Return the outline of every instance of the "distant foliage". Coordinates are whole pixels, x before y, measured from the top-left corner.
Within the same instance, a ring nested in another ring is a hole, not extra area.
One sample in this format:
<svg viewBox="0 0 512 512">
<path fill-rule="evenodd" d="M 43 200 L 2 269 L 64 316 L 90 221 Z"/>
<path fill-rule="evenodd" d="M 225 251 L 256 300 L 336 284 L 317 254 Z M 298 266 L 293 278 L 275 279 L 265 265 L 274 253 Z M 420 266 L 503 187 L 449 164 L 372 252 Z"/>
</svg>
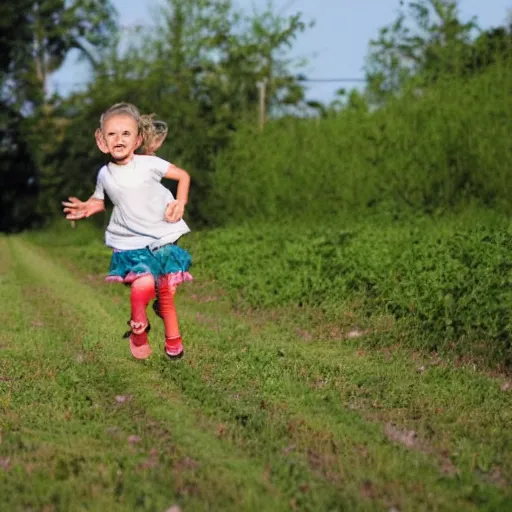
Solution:
<svg viewBox="0 0 512 512">
<path fill-rule="evenodd" d="M 54 145 L 46 152 L 42 173 L 46 190 L 41 206 L 48 216 L 52 215 L 51 201 L 71 193 L 85 198 L 91 194 L 99 166 L 104 159 L 95 146 L 93 137 L 101 112 L 117 101 L 126 101 L 136 104 L 143 113 L 154 113 L 169 124 L 169 135 L 158 155 L 189 171 L 193 180 L 192 194 L 187 213 L 196 225 L 213 223 L 214 219 L 204 213 L 204 205 L 208 202 L 217 153 L 228 147 L 238 125 L 244 121 L 257 122 L 258 102 L 257 83 L 263 79 L 269 83 L 267 101 L 269 109 L 279 101 L 296 106 L 304 101 L 304 89 L 292 73 L 294 62 L 287 54 L 295 38 L 307 27 L 299 14 L 285 19 L 269 9 L 246 16 L 229 0 L 192 0 L 188 2 L 169 0 L 160 15 L 158 30 L 140 31 L 135 34 L 128 49 L 122 47 L 120 33 L 113 33 L 110 47 L 106 49 L 95 69 L 94 79 L 84 92 L 56 102 L 53 113 Z M 176 184 L 165 182 L 170 188 Z"/>
<path fill-rule="evenodd" d="M 413 0 L 401 2 L 397 20 L 383 28 L 371 43 L 366 66 L 367 84 L 363 90 L 342 91 L 329 105 L 308 99 L 299 72 L 305 62 L 289 57 L 297 37 L 309 27 L 300 13 L 284 17 L 269 4 L 263 10 L 244 13 L 233 0 L 168 0 L 162 4 L 154 27 L 131 27 L 129 34 L 117 24 L 118 18 L 110 0 L 37 1 L 25 0 L 2 8 L 7 36 L 0 41 L 0 101 L 6 111 L 0 114 L 0 143 L 3 157 L 0 205 L 5 217 L 2 229 L 14 230 L 60 214 L 60 201 L 71 194 L 84 198 L 89 197 L 104 156 L 95 147 L 93 136 L 101 112 L 117 101 L 135 102 L 145 114 L 154 112 L 169 124 L 169 136 L 159 155 L 191 172 L 192 186 L 187 218 L 196 226 L 219 226 L 237 219 L 280 219 L 284 216 L 324 221 L 353 212 L 364 215 L 384 212 L 393 216 L 454 211 L 471 202 L 510 212 L 512 33 L 510 25 L 480 31 L 476 20 L 462 21 L 455 0 Z M 92 80 L 66 98 L 48 92 L 48 80 L 73 48 L 90 63 Z M 262 134 L 259 125 L 259 85 L 266 84 L 264 109 L 269 119 Z M 12 200 L 20 194 L 24 199 L 19 203 Z"/>
<path fill-rule="evenodd" d="M 408 330 L 407 345 L 432 350 L 450 349 L 465 355 L 478 353 L 495 362 L 512 365 L 512 259 L 512 234 L 504 221 L 489 220 L 484 223 L 476 212 L 460 220 L 440 223 L 422 220 L 403 224 L 346 222 L 344 226 L 305 227 L 300 225 L 274 226 L 267 224 L 252 227 L 226 228 L 192 236 L 187 242 L 194 255 L 194 264 L 204 274 L 214 277 L 240 306 L 271 308 L 282 306 L 313 306 L 323 309 L 332 320 L 342 319 L 345 313 L 356 304 L 359 316 L 375 317 L 388 315 Z M 375 343 L 386 343 L 386 338 L 380 335 Z"/>
<path fill-rule="evenodd" d="M 55 170 L 60 167 L 55 157 L 47 166 L 47 156 L 60 142 L 59 133 L 69 128 L 70 117 L 77 116 L 76 107 L 67 119 L 54 116 L 53 108 L 59 100 L 51 96 L 48 89 L 48 80 L 51 74 L 60 68 L 72 49 L 94 66 L 99 53 L 108 43 L 115 27 L 116 14 L 110 0 L 20 0 L 16 2 L 1 2 L 0 11 L 2 30 L 0 41 L 0 215 L 0 231 L 13 232 L 33 227 L 57 212 L 60 198 L 56 192 L 59 178 Z M 66 157 L 72 163 L 66 166 L 67 176 L 81 163 L 69 144 Z M 69 141 L 80 137 L 78 131 L 67 135 Z"/>
<path fill-rule="evenodd" d="M 211 215 L 223 223 L 238 219 L 280 219 L 284 217 L 315 219 L 321 224 L 329 224 L 331 218 L 344 213 L 372 214 L 386 212 L 397 215 L 447 212 L 459 209 L 472 202 L 510 212 L 512 192 L 512 66 L 500 61 L 472 78 L 447 78 L 424 90 L 411 87 L 376 110 L 346 109 L 322 119 L 283 119 L 270 122 L 262 133 L 252 126 L 237 131 L 229 149 L 218 156 L 211 197 Z"/>
</svg>

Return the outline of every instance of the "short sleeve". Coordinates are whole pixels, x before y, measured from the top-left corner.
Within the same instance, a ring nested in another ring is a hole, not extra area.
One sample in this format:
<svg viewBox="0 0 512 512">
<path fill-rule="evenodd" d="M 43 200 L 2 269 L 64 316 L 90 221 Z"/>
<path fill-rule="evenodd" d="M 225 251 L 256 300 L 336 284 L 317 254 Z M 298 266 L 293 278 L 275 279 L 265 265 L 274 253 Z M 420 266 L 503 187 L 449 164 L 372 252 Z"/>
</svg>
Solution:
<svg viewBox="0 0 512 512">
<path fill-rule="evenodd" d="M 165 160 L 158 157 L 150 157 L 151 161 L 150 165 L 151 169 L 160 179 L 163 178 L 172 164 Z"/>
<path fill-rule="evenodd" d="M 105 196 L 104 190 L 103 179 L 103 171 L 104 167 L 99 172 L 98 174 L 96 186 L 95 190 L 92 196 L 95 199 L 100 200 L 104 200 Z"/>
</svg>

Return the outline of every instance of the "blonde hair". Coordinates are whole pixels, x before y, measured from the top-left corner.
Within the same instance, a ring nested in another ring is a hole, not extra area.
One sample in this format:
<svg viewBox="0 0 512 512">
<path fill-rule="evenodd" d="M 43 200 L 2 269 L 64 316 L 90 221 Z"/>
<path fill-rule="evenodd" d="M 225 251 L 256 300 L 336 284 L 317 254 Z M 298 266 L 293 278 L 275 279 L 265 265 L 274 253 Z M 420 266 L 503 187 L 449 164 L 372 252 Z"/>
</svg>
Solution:
<svg viewBox="0 0 512 512">
<path fill-rule="evenodd" d="M 141 117 L 143 140 L 140 150 L 144 154 L 150 153 L 155 144 L 161 144 L 168 134 L 168 125 L 163 121 L 155 119 L 156 115 L 154 114 L 150 114 L 148 115 L 142 115 Z"/>
<path fill-rule="evenodd" d="M 109 118 L 114 116 L 125 115 L 133 118 L 136 122 L 139 130 L 139 134 L 143 134 L 142 129 L 142 117 L 137 107 L 132 104 L 128 103 L 117 103 L 112 106 L 103 113 L 100 118 L 100 127 L 103 132 L 105 122 Z"/>
</svg>

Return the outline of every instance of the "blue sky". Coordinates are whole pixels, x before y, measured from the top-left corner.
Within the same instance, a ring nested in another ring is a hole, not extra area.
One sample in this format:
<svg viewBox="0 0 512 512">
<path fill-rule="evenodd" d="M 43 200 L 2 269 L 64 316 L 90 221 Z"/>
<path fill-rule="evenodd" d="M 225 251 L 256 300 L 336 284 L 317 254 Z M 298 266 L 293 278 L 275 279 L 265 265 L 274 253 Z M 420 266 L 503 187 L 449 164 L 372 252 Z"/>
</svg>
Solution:
<svg viewBox="0 0 512 512">
<path fill-rule="evenodd" d="M 380 28 L 395 19 L 400 0 L 273 0 L 277 10 L 285 8 L 284 13 L 291 15 L 298 11 L 302 12 L 305 20 L 315 20 L 315 26 L 299 37 L 292 52 L 292 56 L 308 58 L 309 64 L 304 70 L 310 78 L 362 78 L 364 62 L 370 39 L 376 37 Z M 480 26 L 484 29 L 504 23 L 512 7 L 512 0 L 459 0 L 459 8 L 463 21 L 476 15 Z M 114 4 L 119 12 L 121 25 L 150 24 L 154 18 L 155 8 L 166 0 L 113 0 Z M 70 55 L 61 69 L 51 77 L 50 86 L 64 94 L 87 81 L 88 72 L 85 64 L 76 63 L 76 55 Z M 311 85 L 308 90 L 308 97 L 322 101 L 331 101 L 337 89 L 344 87 L 349 88 L 355 84 L 341 83 L 323 83 Z M 245 10 L 250 11 L 252 7 L 263 8 L 269 0 L 235 0 L 236 4 Z"/>
</svg>

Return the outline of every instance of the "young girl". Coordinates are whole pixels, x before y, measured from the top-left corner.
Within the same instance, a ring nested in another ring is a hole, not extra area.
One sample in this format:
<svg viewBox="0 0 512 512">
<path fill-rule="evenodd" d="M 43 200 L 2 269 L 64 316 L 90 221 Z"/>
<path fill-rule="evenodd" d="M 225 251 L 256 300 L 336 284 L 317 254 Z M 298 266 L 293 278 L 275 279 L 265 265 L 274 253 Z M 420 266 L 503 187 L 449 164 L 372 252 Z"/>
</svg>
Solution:
<svg viewBox="0 0 512 512">
<path fill-rule="evenodd" d="M 151 114 L 149 115 L 141 115 L 141 129 L 143 133 L 143 140 L 141 145 L 137 151 L 139 154 L 143 154 L 151 156 L 156 156 L 156 152 L 160 149 L 168 134 L 168 125 L 163 121 L 155 119 L 155 114 Z M 157 287 L 159 281 L 155 281 L 155 296 L 156 300 L 153 304 L 153 309 L 156 314 L 162 318 L 159 305 Z M 95 136 L 97 145 L 104 148 L 104 140 L 102 131 L 99 127 L 95 132 Z"/>
<path fill-rule="evenodd" d="M 155 289 L 158 288 L 159 314 L 164 319 L 165 333 L 165 354 L 172 359 L 183 356 L 183 346 L 178 324 L 174 302 L 174 295 L 178 284 L 193 279 L 188 272 L 191 261 L 189 253 L 176 245 L 176 241 L 190 230 L 182 218 L 188 198 L 190 178 L 187 172 L 157 157 L 134 154 L 143 142 L 156 141 L 147 119 L 133 105 L 123 103 L 112 106 L 100 118 L 100 129 L 96 131 L 96 142 L 101 151 L 110 155 L 110 162 L 99 170 L 95 193 L 85 203 L 74 197 L 63 203 L 67 219 L 72 220 L 82 219 L 104 210 L 104 192 L 108 195 L 114 207 L 105 235 L 106 245 L 113 249 L 109 274 L 106 280 L 131 284 L 130 350 L 133 356 L 139 359 L 146 359 L 151 353 L 147 335 L 150 328 L 146 312 L 148 303 L 155 298 Z M 178 181 L 176 199 L 160 182 L 163 177 Z"/>
</svg>

